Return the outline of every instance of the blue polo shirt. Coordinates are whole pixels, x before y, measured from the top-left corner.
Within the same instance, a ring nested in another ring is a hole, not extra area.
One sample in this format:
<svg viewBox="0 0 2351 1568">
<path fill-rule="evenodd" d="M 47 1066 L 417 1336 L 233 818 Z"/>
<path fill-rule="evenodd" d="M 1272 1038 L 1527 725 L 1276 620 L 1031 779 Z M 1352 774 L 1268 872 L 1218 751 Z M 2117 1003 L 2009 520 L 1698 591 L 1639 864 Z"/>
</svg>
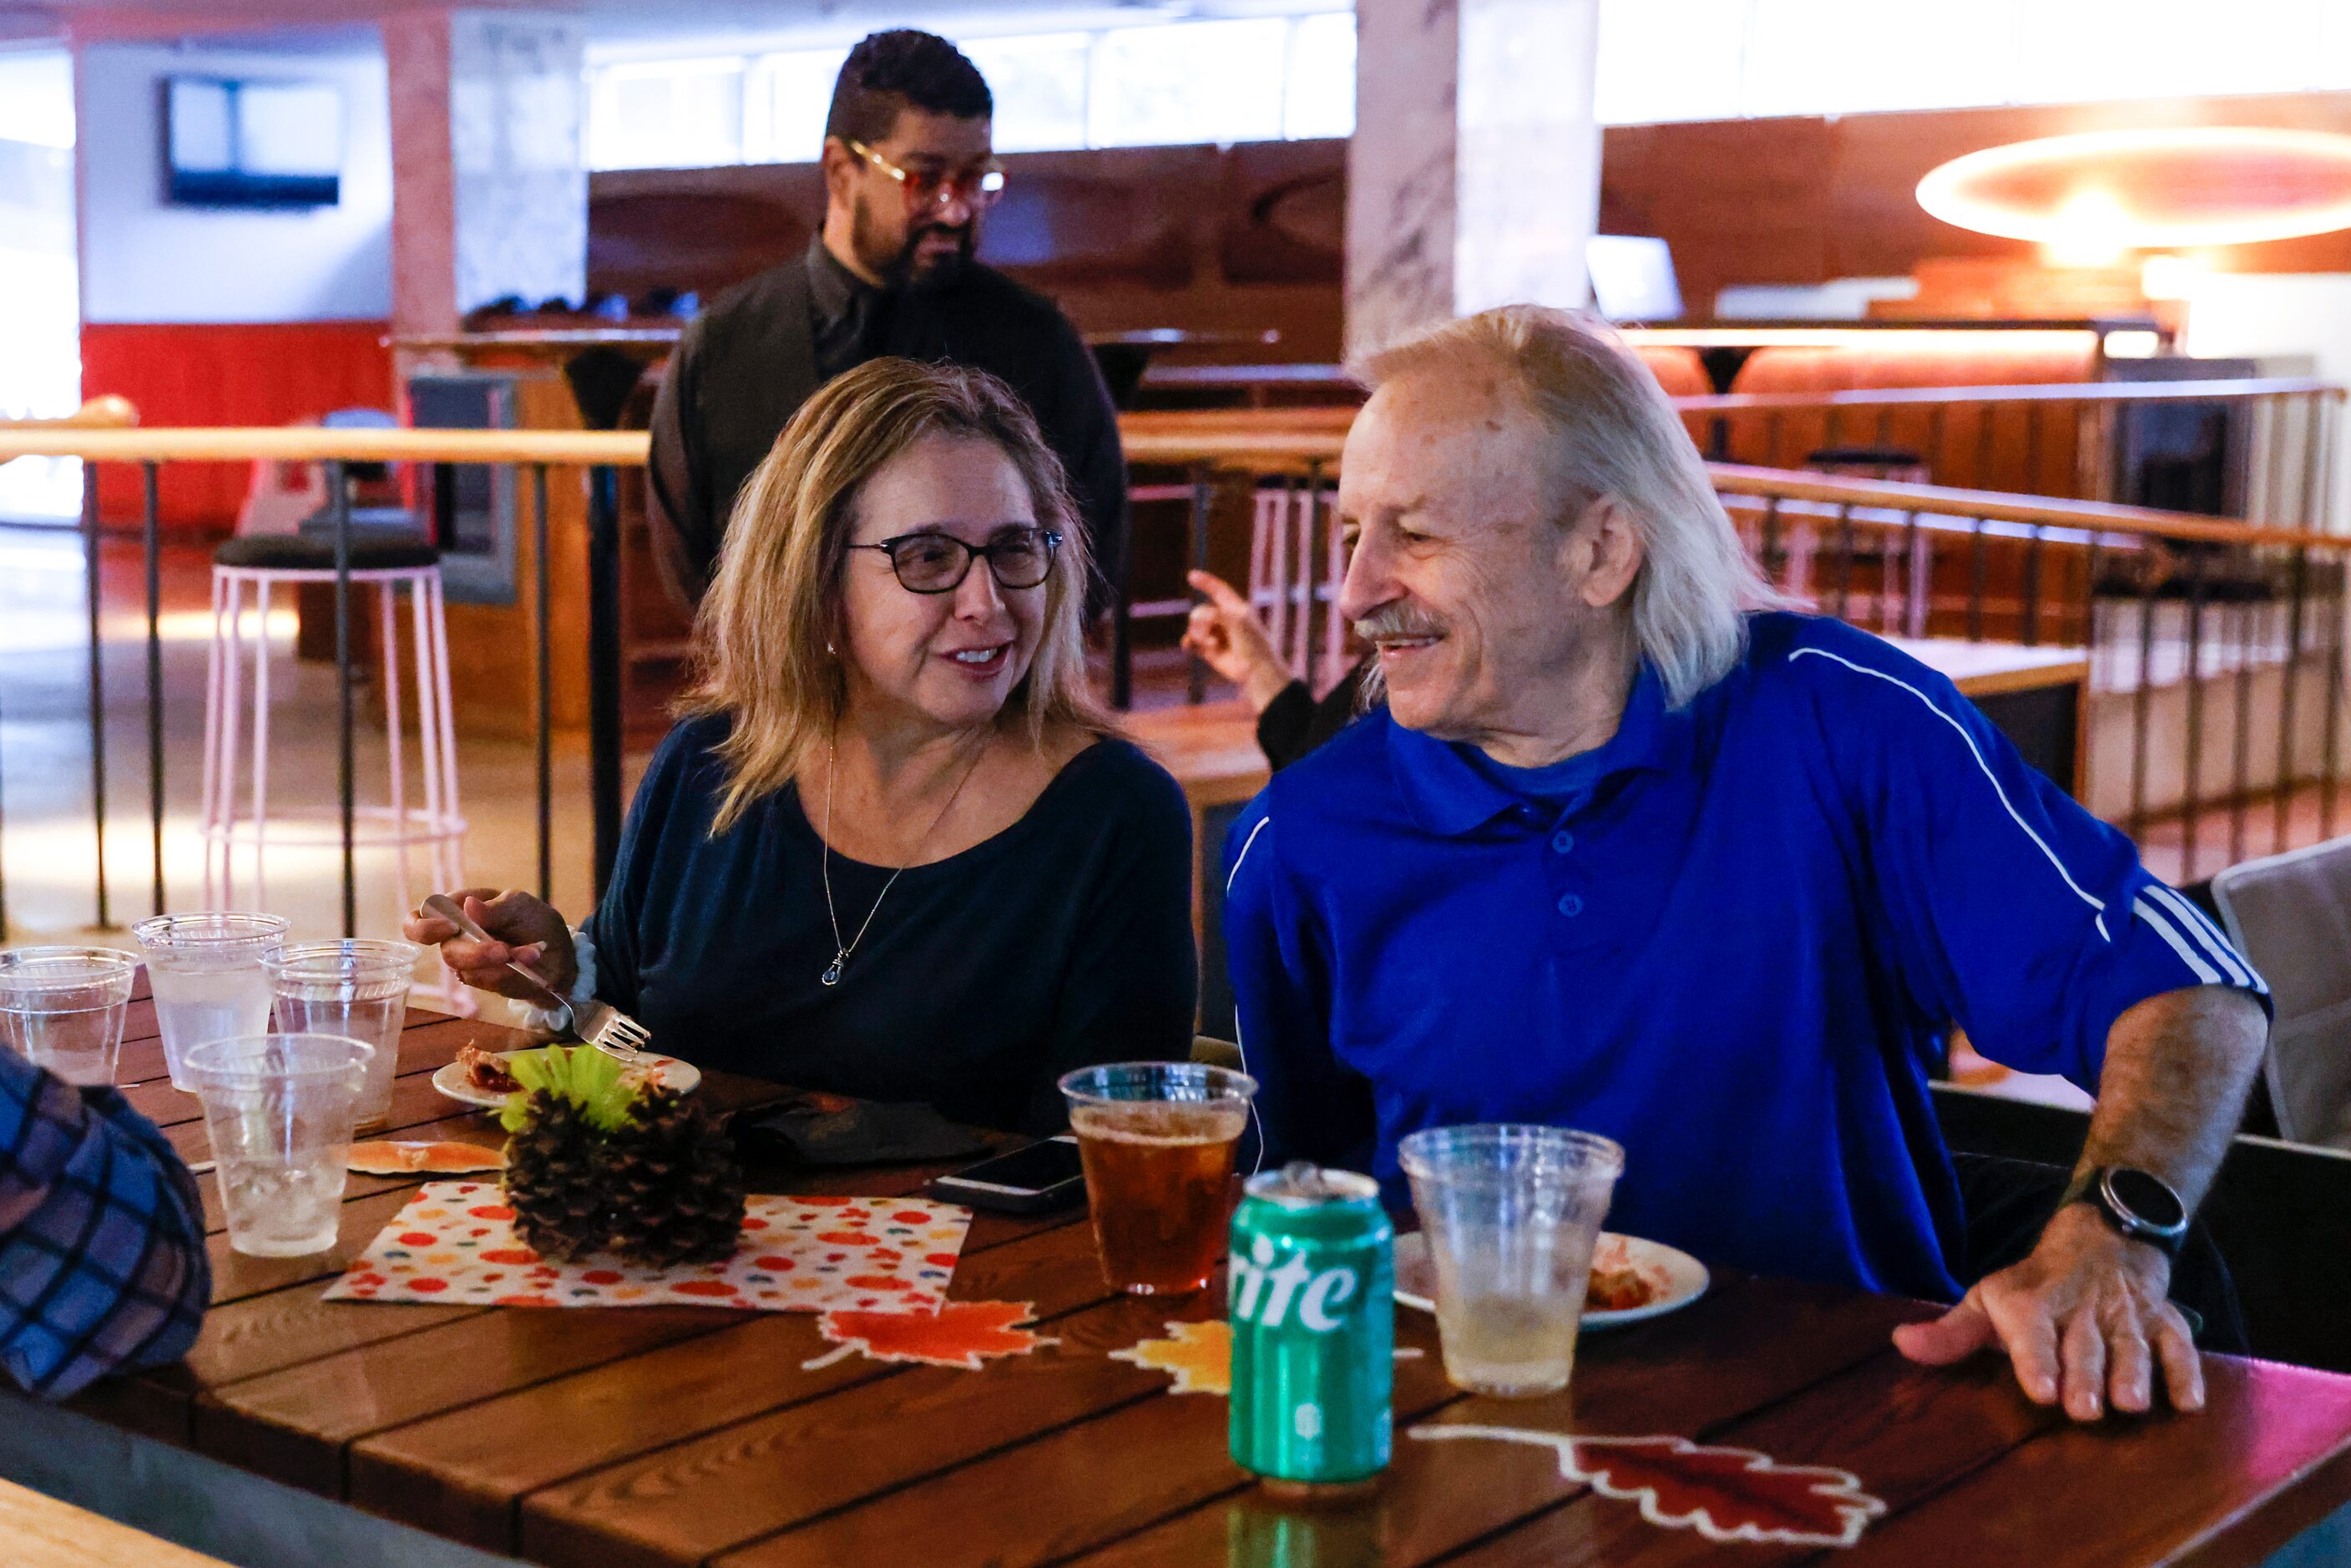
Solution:
<svg viewBox="0 0 2351 1568">
<path fill-rule="evenodd" d="M 1228 845 L 1226 933 L 1247 1068 L 1258 1078 L 1265 1153 L 1371 1171 L 1404 1203 L 1395 1145 L 1424 1126 L 1509 1120 L 1571 1125 L 1614 1137 L 1628 1152 L 1608 1224 L 1749 1270 L 1948 1300 L 1957 1296 L 1963 1217 L 1927 1086 L 1953 1022 L 1991 1060 L 2095 1090 L 2110 1025 L 2140 999 L 2201 983 L 2266 988 L 2189 901 L 2147 874 L 2130 843 L 2032 768 L 1947 679 L 1879 640 L 1837 622 L 1775 613 L 1753 616 L 1743 662 L 1682 710 L 1667 711 L 1655 671 L 1640 671 L 1618 730 L 1564 792 L 1513 787 L 1513 775 L 1375 713 L 1280 775 L 1238 821 Z"/>
</svg>

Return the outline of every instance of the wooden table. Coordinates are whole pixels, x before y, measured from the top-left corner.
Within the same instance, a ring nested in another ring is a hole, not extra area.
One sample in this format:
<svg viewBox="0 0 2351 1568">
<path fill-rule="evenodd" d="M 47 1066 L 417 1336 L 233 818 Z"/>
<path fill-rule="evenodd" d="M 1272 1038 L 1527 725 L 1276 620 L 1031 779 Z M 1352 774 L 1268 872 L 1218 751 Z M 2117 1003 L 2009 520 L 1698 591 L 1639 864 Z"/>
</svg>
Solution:
<svg viewBox="0 0 2351 1568">
<path fill-rule="evenodd" d="M 811 1317 L 695 1309 L 529 1310 L 322 1302 L 322 1285 L 402 1204 L 408 1182 L 354 1177 L 336 1251 L 320 1260 L 238 1258 L 215 1234 L 216 1306 L 186 1364 L 98 1386 L 74 1407 L 115 1429 L 226 1462 L 223 1480 L 265 1477 L 490 1552 L 551 1564 L 723 1563 L 728 1565 L 998 1563 L 1530 1563 L 1799 1562 L 1819 1553 L 1751 1545 L 1718 1549 L 1562 1480 L 1550 1450 L 1499 1443 L 1410 1441 L 1403 1429 L 1420 1423 L 1493 1422 L 1606 1434 L 1675 1433 L 1852 1469 L 1891 1510 L 1838 1564 L 2249 1564 L 2351 1499 L 2351 1380 L 2262 1364 L 2211 1358 L 2210 1412 L 2077 1429 L 2024 1402 L 1995 1364 L 1940 1374 L 1909 1367 L 1888 1346 L 1888 1330 L 1931 1309 L 1849 1291 L 1728 1274 L 1693 1308 L 1586 1343 L 1572 1396 L 1513 1405 L 1463 1397 L 1444 1383 L 1431 1323 L 1399 1312 L 1398 1343 L 1424 1354 L 1396 1364 L 1397 1458 L 1372 1501 L 1319 1514 L 1283 1511 L 1227 1458 L 1223 1399 L 1167 1394 L 1167 1379 L 1103 1355 L 1218 1306 L 1111 1297 L 1081 1217 L 977 1218 L 954 1282 L 956 1298 L 1028 1301 L 1059 1346 L 970 1372 L 844 1361 L 809 1370 L 824 1348 Z M 487 1117 L 456 1113 L 425 1081 L 462 1043 L 514 1044 L 509 1030 L 416 1012 L 406 1033 L 394 1113 L 406 1135 L 494 1141 Z M 150 1006 L 135 1004 L 125 1082 L 192 1158 L 204 1152 L 193 1103 L 163 1084 Z M 914 1190 L 927 1168 L 827 1172 L 793 1188 L 884 1196 Z M 778 1092 L 713 1072 L 707 1092 L 741 1104 Z M 45 1415 L 18 1401 L 2 1428 Z"/>
</svg>

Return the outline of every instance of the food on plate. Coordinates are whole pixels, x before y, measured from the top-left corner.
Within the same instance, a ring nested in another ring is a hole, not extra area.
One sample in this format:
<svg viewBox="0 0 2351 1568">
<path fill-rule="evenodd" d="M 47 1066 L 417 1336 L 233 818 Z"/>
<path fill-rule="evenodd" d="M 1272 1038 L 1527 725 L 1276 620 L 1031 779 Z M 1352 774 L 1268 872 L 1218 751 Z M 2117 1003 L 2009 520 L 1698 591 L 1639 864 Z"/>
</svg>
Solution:
<svg viewBox="0 0 2351 1568">
<path fill-rule="evenodd" d="M 506 1094 L 517 1092 L 521 1087 L 501 1056 L 469 1044 L 461 1047 L 456 1057 L 469 1085 L 486 1093 Z"/>
<path fill-rule="evenodd" d="M 458 1175 L 500 1169 L 506 1162 L 501 1150 L 459 1142 L 372 1141 L 350 1145 L 348 1156 L 348 1167 L 354 1173 L 384 1176 L 409 1174 Z"/>
<path fill-rule="evenodd" d="M 1619 1312 L 1637 1309 L 1650 1304 L 1663 1293 L 1667 1282 L 1619 1258 L 1612 1262 L 1595 1259 L 1590 1277 L 1585 1305 L 1586 1312 Z"/>
</svg>

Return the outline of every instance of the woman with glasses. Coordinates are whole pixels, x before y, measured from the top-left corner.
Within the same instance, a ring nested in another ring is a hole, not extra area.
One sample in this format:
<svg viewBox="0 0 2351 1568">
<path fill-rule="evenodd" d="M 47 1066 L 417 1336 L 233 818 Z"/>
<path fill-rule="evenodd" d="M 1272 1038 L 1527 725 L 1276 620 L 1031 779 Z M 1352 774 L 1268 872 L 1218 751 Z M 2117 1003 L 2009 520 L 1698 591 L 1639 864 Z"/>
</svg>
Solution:
<svg viewBox="0 0 2351 1568">
<path fill-rule="evenodd" d="M 1191 819 L 1173 778 L 1114 733 L 1086 684 L 1080 620 L 1089 565 L 1060 465 L 1011 389 L 978 371 L 884 358 L 844 373 L 803 405 L 746 486 L 695 632 L 701 678 L 638 789 L 604 900 L 580 932 L 528 893 L 467 890 L 465 907 L 496 940 L 471 943 L 436 916 L 409 923 L 470 985 L 528 999 L 509 958 L 533 967 L 558 990 L 594 994 L 650 1026 L 653 1048 L 707 1066 L 869 1099 L 926 1102 L 954 1119 L 1034 1132 L 1060 1124 L 1059 1073 L 1089 1062 L 1183 1056 L 1192 1037 L 1196 977 L 1189 910 Z"/>
</svg>

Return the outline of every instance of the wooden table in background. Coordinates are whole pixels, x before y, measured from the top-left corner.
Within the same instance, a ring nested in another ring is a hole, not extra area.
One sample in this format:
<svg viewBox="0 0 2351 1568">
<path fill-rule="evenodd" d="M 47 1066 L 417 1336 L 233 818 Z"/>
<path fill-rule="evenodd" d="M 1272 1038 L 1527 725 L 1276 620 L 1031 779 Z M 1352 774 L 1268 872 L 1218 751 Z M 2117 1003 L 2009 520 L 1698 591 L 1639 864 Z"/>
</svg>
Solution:
<svg viewBox="0 0 2351 1568">
<path fill-rule="evenodd" d="M 807 1564 L 1373 1563 L 1793 1563 L 1823 1554 L 1761 1546 L 1713 1547 L 1561 1479 L 1552 1451 L 1500 1443 L 1409 1441 L 1403 1429 L 1419 1423 L 1483 1422 L 1616 1434 L 1673 1433 L 1850 1469 L 1891 1510 L 1837 1564 L 2249 1565 L 2351 1499 L 2351 1378 L 2212 1357 L 2209 1412 L 2076 1429 L 2026 1403 L 1992 1362 L 1946 1374 L 1909 1367 L 1889 1347 L 1888 1330 L 1931 1309 L 1863 1292 L 1727 1274 L 1691 1309 L 1586 1342 L 1571 1397 L 1510 1405 L 1462 1396 L 1445 1384 L 1430 1322 L 1399 1312 L 1398 1343 L 1424 1354 L 1396 1364 L 1396 1460 L 1371 1501 L 1322 1514 L 1286 1513 L 1227 1458 L 1224 1399 L 1167 1394 L 1167 1378 L 1104 1355 L 1218 1306 L 1110 1296 L 1081 1216 L 976 1218 L 952 1287 L 956 1298 L 1026 1301 L 1059 1345 L 970 1372 L 847 1361 L 809 1369 L 825 1349 L 811 1316 L 689 1309 L 529 1310 L 322 1301 L 321 1289 L 406 1201 L 411 1182 L 354 1177 L 336 1250 L 324 1259 L 262 1260 L 235 1256 L 215 1233 L 216 1306 L 186 1364 L 98 1386 L 73 1407 L 110 1426 L 479 1548 L 551 1564 Z M 416 1012 L 406 1033 L 394 1113 L 402 1136 L 496 1141 L 488 1117 L 457 1112 L 426 1080 L 462 1043 L 516 1044 L 508 1030 Z M 162 1083 L 150 1005 L 135 1004 L 125 1082 L 193 1159 L 205 1149 L 193 1103 Z M 805 1176 L 788 1189 L 886 1196 L 915 1191 L 931 1168 L 870 1168 Z M 734 1105 L 778 1092 L 714 1072 L 707 1092 Z"/>
</svg>

